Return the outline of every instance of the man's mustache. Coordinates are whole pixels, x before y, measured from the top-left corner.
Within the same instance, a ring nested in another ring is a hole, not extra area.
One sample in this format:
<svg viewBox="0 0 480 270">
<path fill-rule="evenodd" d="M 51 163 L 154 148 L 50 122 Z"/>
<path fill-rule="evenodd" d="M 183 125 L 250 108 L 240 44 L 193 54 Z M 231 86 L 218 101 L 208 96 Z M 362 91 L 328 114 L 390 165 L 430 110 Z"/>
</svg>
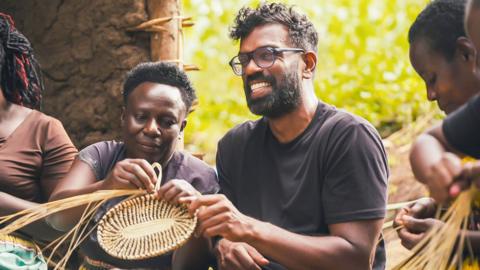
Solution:
<svg viewBox="0 0 480 270">
<path fill-rule="evenodd" d="M 273 76 L 265 76 L 261 73 L 256 73 L 247 77 L 245 81 L 245 87 L 249 89 L 250 91 L 250 82 L 256 80 L 266 81 L 267 82 L 273 86 L 275 82 L 275 80 Z"/>
</svg>

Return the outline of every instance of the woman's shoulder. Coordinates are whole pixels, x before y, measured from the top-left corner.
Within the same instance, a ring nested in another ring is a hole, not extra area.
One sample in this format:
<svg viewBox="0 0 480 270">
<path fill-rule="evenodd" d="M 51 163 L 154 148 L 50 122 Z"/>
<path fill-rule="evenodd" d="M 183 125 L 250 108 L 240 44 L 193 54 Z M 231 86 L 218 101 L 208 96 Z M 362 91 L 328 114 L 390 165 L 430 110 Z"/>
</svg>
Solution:
<svg viewBox="0 0 480 270">
<path fill-rule="evenodd" d="M 173 163 L 169 165 L 168 171 L 166 177 L 172 179 L 176 178 L 179 179 L 183 179 L 190 183 L 199 191 L 203 194 L 217 193 L 218 189 L 218 181 L 215 169 L 211 166 L 205 162 L 187 152 L 181 151 L 176 151 L 172 159 Z"/>
<path fill-rule="evenodd" d="M 185 151 L 176 151 L 174 154 L 173 159 L 177 166 L 180 166 L 188 168 L 189 170 L 196 171 L 200 171 L 210 173 L 215 172 L 213 168 L 205 162 L 202 160 Z"/>
<path fill-rule="evenodd" d="M 36 129 L 45 133 L 65 133 L 65 129 L 62 122 L 58 119 L 52 116 L 46 114 L 42 112 L 36 110 L 32 110 L 27 119 L 32 130 Z"/>
<path fill-rule="evenodd" d="M 104 155 L 108 155 L 112 153 L 115 153 L 123 151 L 124 147 L 124 143 L 120 141 L 110 140 L 108 141 L 101 141 L 87 146 L 80 151 L 82 155 L 95 153 L 100 156 Z"/>
<path fill-rule="evenodd" d="M 30 118 L 38 123 L 43 124 L 55 122 L 53 123 L 62 123 L 58 119 L 52 116 L 40 111 L 34 110 L 32 110 L 30 114 Z"/>
<path fill-rule="evenodd" d="M 24 127 L 18 132 L 21 132 L 31 140 L 38 142 L 42 147 L 44 149 L 57 149 L 59 146 L 62 150 L 66 146 L 71 148 L 75 148 L 69 136 L 62 123 L 57 119 L 42 112 L 36 110 L 32 110 L 24 121 L 23 125 Z M 76 152 L 76 149 L 73 151 Z"/>
</svg>

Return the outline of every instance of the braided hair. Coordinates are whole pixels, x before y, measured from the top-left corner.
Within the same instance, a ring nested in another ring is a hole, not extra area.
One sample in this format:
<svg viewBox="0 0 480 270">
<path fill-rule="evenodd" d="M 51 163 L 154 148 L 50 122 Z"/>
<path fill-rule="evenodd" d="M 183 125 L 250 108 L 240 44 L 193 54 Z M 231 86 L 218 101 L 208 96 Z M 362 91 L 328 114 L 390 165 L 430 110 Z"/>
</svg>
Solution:
<svg viewBox="0 0 480 270">
<path fill-rule="evenodd" d="M 44 86 L 43 79 L 40 72 L 39 66 L 33 55 L 33 50 L 30 43 L 26 37 L 16 29 L 13 19 L 8 14 L 0 13 L 0 86 L 5 97 L 9 102 L 36 109 L 40 107 Z"/>
</svg>

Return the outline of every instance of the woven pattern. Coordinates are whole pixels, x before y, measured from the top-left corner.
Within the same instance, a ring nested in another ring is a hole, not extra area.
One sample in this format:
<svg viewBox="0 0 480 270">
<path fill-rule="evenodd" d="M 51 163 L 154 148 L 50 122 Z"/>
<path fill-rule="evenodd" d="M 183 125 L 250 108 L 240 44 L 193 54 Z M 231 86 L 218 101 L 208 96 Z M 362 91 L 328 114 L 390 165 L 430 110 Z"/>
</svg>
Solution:
<svg viewBox="0 0 480 270">
<path fill-rule="evenodd" d="M 182 205 L 174 205 L 158 199 L 153 195 L 145 195 L 124 201 L 108 211 L 100 221 L 98 225 L 97 235 L 100 246 L 111 256 L 127 260 L 131 260 L 144 259 L 158 256 L 179 247 L 185 243 L 194 231 L 197 221 L 196 217 L 191 217 L 186 207 Z"/>
</svg>

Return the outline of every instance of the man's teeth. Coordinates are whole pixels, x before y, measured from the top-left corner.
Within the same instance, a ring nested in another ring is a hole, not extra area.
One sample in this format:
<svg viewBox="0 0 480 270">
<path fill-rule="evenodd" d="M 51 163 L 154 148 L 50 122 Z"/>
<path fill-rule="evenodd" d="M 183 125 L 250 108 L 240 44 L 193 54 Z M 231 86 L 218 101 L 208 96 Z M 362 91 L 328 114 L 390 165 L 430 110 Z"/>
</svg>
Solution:
<svg viewBox="0 0 480 270">
<path fill-rule="evenodd" d="M 252 91 L 253 90 L 263 87 L 266 87 L 270 85 L 270 84 L 266 82 L 262 82 L 260 83 L 255 83 L 250 86 Z"/>
</svg>

